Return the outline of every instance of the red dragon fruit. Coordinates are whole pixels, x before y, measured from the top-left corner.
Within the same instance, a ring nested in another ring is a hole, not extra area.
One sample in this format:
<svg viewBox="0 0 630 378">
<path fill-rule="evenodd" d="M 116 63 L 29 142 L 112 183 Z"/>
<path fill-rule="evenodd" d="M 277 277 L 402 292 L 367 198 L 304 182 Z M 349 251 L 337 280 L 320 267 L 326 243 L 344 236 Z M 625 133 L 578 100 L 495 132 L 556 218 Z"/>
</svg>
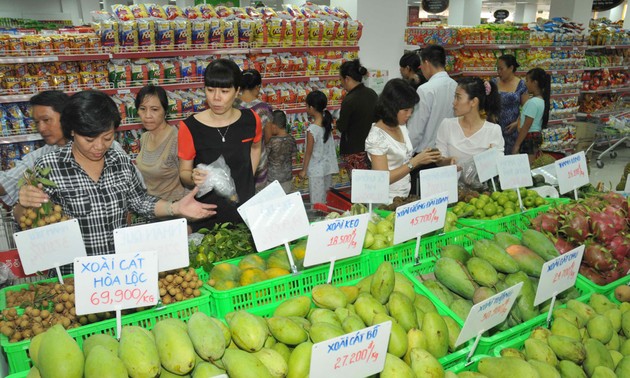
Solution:
<svg viewBox="0 0 630 378">
<path fill-rule="evenodd" d="M 533 228 L 540 232 L 545 232 L 556 235 L 559 227 L 559 223 L 558 216 L 554 214 L 550 213 L 542 213 L 531 220 Z"/>
<path fill-rule="evenodd" d="M 628 227 L 628 219 L 627 215 L 622 208 L 618 207 L 617 205 L 609 204 L 603 210 L 603 214 L 604 212 L 608 218 L 609 216 L 609 222 L 616 232 L 620 232 L 624 230 Z"/>
<path fill-rule="evenodd" d="M 581 274 L 591 281 L 597 285 L 602 286 L 606 285 L 607 283 L 601 273 L 600 273 L 596 270 L 590 267 L 583 264 L 582 264 L 579 269 L 579 273 Z"/>
<path fill-rule="evenodd" d="M 574 241 L 580 243 L 585 241 L 590 235 L 590 230 L 588 221 L 586 216 L 577 213 L 573 213 L 564 217 L 564 223 L 562 227 L 561 226 L 561 231 L 567 236 L 569 240 Z"/>
<path fill-rule="evenodd" d="M 560 254 L 564 254 L 574 249 L 576 247 L 571 243 L 569 242 L 561 236 L 551 236 L 550 239 L 554 244 L 555 248 L 557 249 Z"/>
<path fill-rule="evenodd" d="M 614 269 L 616 265 L 616 262 L 613 258 L 609 250 L 608 250 L 601 244 L 597 242 L 589 241 L 584 245 L 586 245 L 583 258 L 583 262 L 587 265 L 601 272 L 605 272 Z"/>
<path fill-rule="evenodd" d="M 612 256 L 620 263 L 627 259 L 630 254 L 630 239 L 628 236 L 624 236 L 617 234 L 608 242 L 607 247 L 611 252 Z"/>
<path fill-rule="evenodd" d="M 607 213 L 599 212 L 591 212 L 590 217 L 590 229 L 593 235 L 601 242 L 608 243 L 621 230 L 617 230 L 613 227 L 613 223 L 611 221 L 611 217 Z"/>
<path fill-rule="evenodd" d="M 610 204 L 612 204 L 620 208 L 624 211 L 625 214 L 628 214 L 628 203 L 625 197 L 618 193 L 614 192 L 606 192 L 600 196 L 600 198 Z"/>
</svg>

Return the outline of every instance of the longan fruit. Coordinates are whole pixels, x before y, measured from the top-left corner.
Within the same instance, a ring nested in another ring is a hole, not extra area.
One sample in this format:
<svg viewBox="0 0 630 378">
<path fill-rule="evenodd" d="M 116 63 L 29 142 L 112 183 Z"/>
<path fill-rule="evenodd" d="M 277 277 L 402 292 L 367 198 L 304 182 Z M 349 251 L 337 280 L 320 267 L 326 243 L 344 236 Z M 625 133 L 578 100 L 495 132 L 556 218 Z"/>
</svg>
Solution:
<svg viewBox="0 0 630 378">
<path fill-rule="evenodd" d="M 89 323 L 93 323 L 97 321 L 98 321 L 98 319 L 96 315 L 97 314 L 88 314 L 87 318 Z"/>
<path fill-rule="evenodd" d="M 193 291 L 194 298 L 195 297 L 199 297 L 201 294 L 200 290 L 197 289 Z"/>
<path fill-rule="evenodd" d="M 165 296 L 167 292 L 166 289 L 162 288 L 159 289 L 159 294 L 161 297 Z"/>
<path fill-rule="evenodd" d="M 166 282 L 171 283 L 169 282 L 173 282 L 174 278 L 174 276 L 172 274 L 168 274 L 165 278 Z"/>
<path fill-rule="evenodd" d="M 42 302 L 42 306 L 44 307 L 48 307 L 49 305 L 49 301 L 47 300 L 43 300 Z"/>
<path fill-rule="evenodd" d="M 61 221 L 62 217 L 61 213 L 56 213 L 53 215 L 56 222 L 57 222 Z"/>
<path fill-rule="evenodd" d="M 0 327 L 0 332 L 5 336 L 9 338 L 14 334 L 14 329 L 9 326 L 6 326 L 6 325 L 1 328 Z"/>
<path fill-rule="evenodd" d="M 60 299 L 61 297 L 61 301 L 65 302 L 69 300 L 69 294 L 67 293 L 63 293 L 62 295 L 61 293 Z"/>
<path fill-rule="evenodd" d="M 65 304 L 64 305 L 66 309 L 72 309 L 74 308 L 74 304 L 72 302 L 68 301 L 63 303 Z"/>
<path fill-rule="evenodd" d="M 172 303 L 172 297 L 169 295 L 165 295 L 162 299 L 163 304 L 168 304 Z"/>
<path fill-rule="evenodd" d="M 179 285 L 180 284 L 182 283 L 184 279 L 183 278 L 182 276 L 176 276 L 175 279 L 175 283 Z"/>
<path fill-rule="evenodd" d="M 180 292 L 178 292 L 175 296 L 175 300 L 178 301 L 182 301 L 183 299 L 183 294 Z"/>
<path fill-rule="evenodd" d="M 37 222 L 37 226 L 40 227 L 42 227 L 46 225 L 46 223 L 44 219 L 39 219 Z"/>
<path fill-rule="evenodd" d="M 41 206 L 38 210 L 38 213 L 41 215 L 45 215 L 46 213 L 45 209 L 42 207 Z"/>
<path fill-rule="evenodd" d="M 45 320 L 46 319 L 50 316 L 50 312 L 47 310 L 41 310 L 40 315 L 41 318 Z"/>
<path fill-rule="evenodd" d="M 25 226 L 28 227 L 32 226 L 33 224 L 33 219 L 32 221 L 29 217 L 29 219 L 26 219 L 24 222 Z"/>
<path fill-rule="evenodd" d="M 193 289 L 189 287 L 185 289 L 185 293 L 188 297 L 189 296 L 193 294 Z"/>
<path fill-rule="evenodd" d="M 82 325 L 84 325 L 88 324 L 88 318 L 85 316 L 81 316 L 79 319 L 79 323 Z"/>
<path fill-rule="evenodd" d="M 31 314 L 31 316 L 35 317 L 39 317 L 41 313 L 42 312 L 38 309 L 32 309 Z"/>
<path fill-rule="evenodd" d="M 173 288 L 172 288 L 168 290 L 169 295 L 171 296 L 175 296 L 177 292 L 177 289 Z"/>
<path fill-rule="evenodd" d="M 65 308 L 64 304 L 60 303 L 57 303 L 55 306 L 55 312 L 60 313 L 65 309 Z"/>
<path fill-rule="evenodd" d="M 22 333 L 19 331 L 15 331 L 12 336 L 12 338 L 18 340 L 18 341 L 22 339 Z"/>
<path fill-rule="evenodd" d="M 188 288 L 189 286 L 189 282 L 185 281 L 181 283 L 181 287 L 184 289 Z"/>
<path fill-rule="evenodd" d="M 56 213 L 60 213 L 62 210 L 62 209 L 61 205 L 57 204 L 56 203 L 53 207 L 53 211 L 58 212 Z"/>
</svg>

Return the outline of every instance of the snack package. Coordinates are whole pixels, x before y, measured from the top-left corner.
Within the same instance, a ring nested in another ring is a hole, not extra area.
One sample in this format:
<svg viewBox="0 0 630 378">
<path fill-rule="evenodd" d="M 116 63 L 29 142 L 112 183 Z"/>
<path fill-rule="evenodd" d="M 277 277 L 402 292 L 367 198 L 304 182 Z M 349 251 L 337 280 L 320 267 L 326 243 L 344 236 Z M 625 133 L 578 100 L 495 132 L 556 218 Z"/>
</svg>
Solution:
<svg viewBox="0 0 630 378">
<path fill-rule="evenodd" d="M 219 16 L 212 5 L 208 4 L 198 4 L 200 5 L 196 5 L 196 7 L 199 11 L 204 19 L 219 18 Z"/>
<path fill-rule="evenodd" d="M 167 48 L 174 48 L 174 33 L 171 27 L 171 22 L 164 20 L 155 20 L 155 26 L 156 34 L 155 32 L 156 43 L 154 43 L 158 46 L 167 46 Z"/>
<path fill-rule="evenodd" d="M 208 42 L 211 44 L 220 44 L 224 42 L 224 32 L 225 24 L 224 20 L 218 18 L 214 18 L 209 20 L 209 34 Z"/>
<path fill-rule="evenodd" d="M 174 38 L 174 44 L 178 46 L 185 45 L 190 45 L 192 36 L 191 27 L 191 23 L 186 20 L 181 18 L 171 21 L 171 29 L 173 30 Z"/>
<path fill-rule="evenodd" d="M 147 12 L 151 18 L 152 17 L 162 19 L 167 19 L 167 16 L 163 8 L 159 5 L 152 3 L 147 3 L 145 5 Z"/>
<path fill-rule="evenodd" d="M 184 13 L 180 7 L 176 5 L 164 5 L 163 8 L 164 11 L 166 16 L 166 19 L 171 20 L 173 20 L 177 18 L 183 18 L 185 17 Z"/>
<path fill-rule="evenodd" d="M 144 4 L 133 4 L 128 6 L 128 7 L 132 14 L 135 19 L 149 18 L 149 15 L 146 8 Z"/>
<path fill-rule="evenodd" d="M 208 39 L 209 27 L 209 23 L 202 20 L 192 20 L 191 23 L 191 41 L 192 45 L 204 45 L 208 44 L 209 38 Z"/>
<path fill-rule="evenodd" d="M 134 20 L 134 18 L 133 14 L 128 6 L 119 4 L 115 4 L 111 6 L 112 10 L 112 11 L 117 18 L 122 21 L 129 21 Z"/>
<path fill-rule="evenodd" d="M 234 202 L 238 202 L 238 197 L 235 186 L 234 181 L 231 176 L 231 171 L 222 154 L 217 160 L 207 165 L 203 164 L 198 164 L 196 168 L 204 170 L 208 173 L 207 174 L 205 182 L 199 186 L 199 191 L 195 197 L 199 198 L 213 190 L 219 195 Z"/>
<path fill-rule="evenodd" d="M 188 6 L 183 9 L 184 14 L 187 19 L 192 20 L 198 20 L 202 18 L 203 18 L 203 16 L 201 12 L 195 7 Z"/>
<path fill-rule="evenodd" d="M 119 34 L 120 46 L 125 47 L 138 47 L 138 30 L 135 21 L 121 21 L 119 24 Z"/>
<path fill-rule="evenodd" d="M 155 24 L 153 20 L 149 19 L 137 19 L 138 39 L 138 46 L 155 46 Z"/>
</svg>

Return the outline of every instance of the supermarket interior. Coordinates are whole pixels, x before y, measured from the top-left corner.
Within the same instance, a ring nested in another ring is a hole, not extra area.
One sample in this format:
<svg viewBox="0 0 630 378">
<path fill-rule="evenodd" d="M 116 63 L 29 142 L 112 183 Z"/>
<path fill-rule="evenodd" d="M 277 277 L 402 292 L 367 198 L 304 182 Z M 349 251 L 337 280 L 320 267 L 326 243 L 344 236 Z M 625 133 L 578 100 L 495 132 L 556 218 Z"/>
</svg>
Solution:
<svg viewBox="0 0 630 378">
<path fill-rule="evenodd" d="M 389 377 L 431 378 L 630 377 L 630 17 L 627 0 L 154 0 L 25 0 L 0 6 L 0 376 L 12 378 L 191 377 Z"/>
</svg>

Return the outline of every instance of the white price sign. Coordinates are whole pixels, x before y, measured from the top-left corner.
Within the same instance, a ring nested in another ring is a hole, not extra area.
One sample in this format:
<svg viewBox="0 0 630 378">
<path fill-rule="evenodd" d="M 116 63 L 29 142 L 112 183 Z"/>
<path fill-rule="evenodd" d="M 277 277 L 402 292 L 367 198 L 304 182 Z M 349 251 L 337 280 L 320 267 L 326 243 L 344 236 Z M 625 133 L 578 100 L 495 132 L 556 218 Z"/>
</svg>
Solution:
<svg viewBox="0 0 630 378">
<path fill-rule="evenodd" d="M 369 170 L 352 169 L 351 201 L 354 203 L 389 203 L 389 171 Z"/>
<path fill-rule="evenodd" d="M 283 197 L 252 206 L 246 209 L 245 213 L 250 222 L 249 227 L 251 231 L 257 250 L 261 252 L 307 235 L 309 231 L 309 224 L 308 219 L 301 194 L 296 192 Z"/>
<path fill-rule="evenodd" d="M 554 259 L 544 263 L 541 274 L 534 302 L 534 307 L 545 301 L 574 286 L 576 281 L 585 248 L 586 246 L 582 245 Z"/>
<path fill-rule="evenodd" d="M 311 223 L 306 248 L 306 252 L 303 264 L 305 266 L 310 266 L 359 255 L 361 253 L 366 233 L 370 215 L 368 214 L 361 214 L 361 215 L 339 218 Z"/>
<path fill-rule="evenodd" d="M 177 219 L 122 228 L 114 230 L 114 240 L 115 252 L 118 254 L 127 254 L 148 251 L 156 251 L 158 255 L 158 268 L 160 272 L 189 266 L 187 221 L 183 218 Z"/>
<path fill-rule="evenodd" d="M 630 179 L 627 179 L 626 184 L 624 190 L 625 193 L 630 193 Z"/>
<path fill-rule="evenodd" d="M 457 346 L 477 336 L 503 322 L 507 317 L 515 301 L 521 290 L 523 283 L 519 283 L 485 300 L 474 305 L 470 311 L 458 338 L 455 345 Z"/>
<path fill-rule="evenodd" d="M 480 181 L 484 182 L 498 175 L 497 162 L 498 157 L 499 158 L 500 154 L 498 150 L 494 148 L 490 148 L 490 149 L 478 154 L 473 157 L 478 176 Z"/>
<path fill-rule="evenodd" d="M 78 258 L 74 260 L 75 297 L 77 315 L 89 314 L 140 307 L 151 306 L 157 304 L 159 298 L 158 283 L 158 253 L 154 251 L 131 254 L 120 254 L 93 256 Z"/>
<path fill-rule="evenodd" d="M 458 184 L 457 169 L 456 165 L 450 165 L 448 166 L 423 170 L 419 171 L 420 181 L 421 198 L 426 198 L 445 192 L 448 194 L 449 203 L 457 202 L 458 198 Z"/>
<path fill-rule="evenodd" d="M 437 195 L 419 200 L 405 205 L 399 206 L 396 210 L 394 237 L 394 244 L 398 244 L 439 229 L 444 226 L 448 202 L 449 198 L 448 193 L 444 192 Z"/>
<path fill-rule="evenodd" d="M 511 189 L 516 189 L 522 187 L 528 187 L 533 186 L 533 181 L 529 162 L 527 154 L 520 154 L 516 155 L 511 155 L 499 157 L 497 161 L 497 168 L 502 190 Z"/>
<path fill-rule="evenodd" d="M 72 263 L 76 257 L 86 256 L 86 250 L 78 222 L 75 218 L 69 220 L 15 233 L 13 235 L 23 268 L 25 274 L 31 274 L 67 264 Z"/>
<path fill-rule="evenodd" d="M 286 194 L 277 180 L 275 180 L 243 204 L 237 208 L 239 214 L 246 224 L 246 225 L 250 226 L 248 220 L 246 213 L 246 209 L 252 206 L 263 203 L 279 198 L 283 198 Z"/>
<path fill-rule="evenodd" d="M 313 345 L 312 350 L 309 377 L 318 378 L 329 378 L 334 377 L 357 378 L 370 376 L 381 372 L 384 367 L 391 330 L 391 320 L 367 328 L 318 343 Z"/>
<path fill-rule="evenodd" d="M 590 183 L 589 174 L 588 176 L 587 161 L 583 150 L 576 154 L 568 156 L 555 162 L 555 168 L 559 187 L 559 191 L 563 194 Z"/>
</svg>

